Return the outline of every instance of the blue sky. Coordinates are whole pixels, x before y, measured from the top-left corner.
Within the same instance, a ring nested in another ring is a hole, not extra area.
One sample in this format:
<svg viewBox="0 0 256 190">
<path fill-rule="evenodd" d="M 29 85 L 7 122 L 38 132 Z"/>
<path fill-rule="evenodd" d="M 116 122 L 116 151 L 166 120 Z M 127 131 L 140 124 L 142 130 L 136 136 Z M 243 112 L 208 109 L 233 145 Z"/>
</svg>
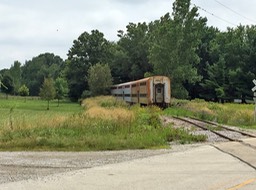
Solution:
<svg viewBox="0 0 256 190">
<path fill-rule="evenodd" d="M 118 39 L 116 35 L 118 30 L 125 30 L 126 25 L 130 22 L 138 23 L 139 22 L 149 22 L 158 19 L 168 12 L 172 12 L 172 6 L 173 0 L 95 0 L 91 1 L 87 0 L 22 0 L 0 0 L 0 50 L 1 54 L 0 59 L 0 69 L 9 68 L 17 60 L 24 64 L 26 60 L 30 60 L 34 57 L 42 53 L 49 52 L 66 59 L 66 55 L 76 38 L 85 31 L 89 32 L 94 29 L 97 29 L 105 34 L 105 38 L 109 40 L 114 41 Z M 190 1 L 203 9 L 199 9 L 199 15 L 208 17 L 208 25 L 217 27 L 223 31 L 228 27 L 234 27 L 239 24 L 246 25 L 256 24 L 256 16 L 254 8 L 256 7 L 256 1 L 246 0 L 192 0 Z M 223 6 L 224 5 L 235 11 L 235 13 Z M 222 18 L 222 20 L 216 17 Z"/>
</svg>

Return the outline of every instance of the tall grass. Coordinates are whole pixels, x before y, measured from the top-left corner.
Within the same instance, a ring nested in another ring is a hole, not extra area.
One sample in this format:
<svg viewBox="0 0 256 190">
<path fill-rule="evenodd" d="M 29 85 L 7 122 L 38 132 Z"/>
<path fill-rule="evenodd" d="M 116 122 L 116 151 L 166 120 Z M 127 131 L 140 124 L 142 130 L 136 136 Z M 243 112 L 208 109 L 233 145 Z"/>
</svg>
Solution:
<svg viewBox="0 0 256 190">
<path fill-rule="evenodd" d="M 82 106 L 66 102 L 57 107 L 57 102 L 52 102 L 50 110 L 46 111 L 46 105 L 44 101 L 36 100 L 27 100 L 27 102 L 20 100 L 0 100 L 0 110 L 1 116 L 0 121 L 1 125 L 0 132 L 0 150 L 52 150 L 75 151 L 102 150 L 139 149 L 161 147 L 168 147 L 168 141 L 177 140 L 181 142 L 202 141 L 202 138 L 194 138 L 185 131 L 181 131 L 167 127 L 163 127 L 159 117 L 163 111 L 157 107 L 141 107 L 137 105 L 131 107 L 125 103 L 117 101 L 112 97 L 98 97 L 86 99 L 82 102 Z"/>
<path fill-rule="evenodd" d="M 193 116 L 202 119 L 216 121 L 225 124 L 232 125 L 249 128 L 256 128 L 256 124 L 254 121 L 254 105 L 250 104 L 241 104 L 227 103 L 223 104 L 211 102 L 207 102 L 203 100 L 195 99 L 197 100 L 188 101 L 184 101 L 174 100 L 173 106 L 164 111 L 167 114 L 172 115 L 189 116 Z"/>
</svg>

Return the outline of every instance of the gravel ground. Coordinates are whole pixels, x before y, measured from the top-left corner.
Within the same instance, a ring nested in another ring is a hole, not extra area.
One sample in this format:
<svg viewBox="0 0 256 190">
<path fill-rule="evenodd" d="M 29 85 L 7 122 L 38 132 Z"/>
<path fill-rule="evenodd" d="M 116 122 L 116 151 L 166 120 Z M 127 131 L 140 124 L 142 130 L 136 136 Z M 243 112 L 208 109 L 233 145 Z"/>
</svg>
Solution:
<svg viewBox="0 0 256 190">
<path fill-rule="evenodd" d="M 172 149 L 150 150 L 134 150 L 112 151 L 88 152 L 0 152 L 0 184 L 5 183 L 23 180 L 40 178 L 48 175 L 70 171 L 89 168 L 110 164 L 128 161 L 136 159 L 139 159 L 151 156 L 187 150 L 196 147 L 200 146 L 200 144 L 193 144 L 189 145 L 180 145 L 176 146 L 172 145 Z"/>
<path fill-rule="evenodd" d="M 169 117 L 163 117 L 163 120 L 166 125 L 170 124 L 175 128 L 182 128 L 188 131 L 192 134 L 197 135 L 206 135 L 207 137 L 207 141 L 208 143 L 219 142 L 224 142 L 229 141 L 209 131 L 204 130 L 186 122 L 173 118 Z"/>
<path fill-rule="evenodd" d="M 162 119 L 165 124 L 166 125 L 170 124 L 175 128 L 182 128 L 188 131 L 192 134 L 197 135 L 206 135 L 207 137 L 207 142 L 209 143 L 222 142 L 226 142 L 230 141 L 217 135 L 207 130 L 207 131 L 188 123 L 177 119 L 165 116 Z M 224 130 L 218 130 L 218 132 L 224 135 L 234 139 L 244 139 L 249 137 L 247 136 L 245 136 L 237 132 L 226 130 L 222 129 Z M 225 125 L 225 127 L 238 130 L 244 131 L 246 132 L 255 134 L 255 130 L 242 130 L 237 127 L 234 127 Z M 204 126 L 205 124 L 204 122 L 202 125 L 202 122 L 187 118 L 186 119 Z"/>
</svg>

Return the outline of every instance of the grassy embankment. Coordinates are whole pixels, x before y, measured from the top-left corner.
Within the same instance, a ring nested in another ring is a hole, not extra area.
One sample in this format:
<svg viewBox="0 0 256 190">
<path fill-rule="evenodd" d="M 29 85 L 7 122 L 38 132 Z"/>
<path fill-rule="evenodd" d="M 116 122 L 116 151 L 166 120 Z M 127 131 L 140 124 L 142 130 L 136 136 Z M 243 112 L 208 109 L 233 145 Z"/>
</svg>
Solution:
<svg viewBox="0 0 256 190">
<path fill-rule="evenodd" d="M 178 140 L 183 143 L 187 142 L 204 140 L 205 136 L 197 136 L 189 135 L 186 131 L 162 126 L 159 116 L 162 112 L 158 107 L 148 107 L 142 108 L 138 106 L 132 106 L 131 108 L 124 103 L 116 102 L 113 97 L 97 97 L 83 101 L 84 107 L 72 103 L 64 102 L 58 108 L 56 102 L 51 103 L 50 111 L 46 111 L 46 102 L 39 100 L 27 100 L 26 102 L 22 99 L 0 99 L 0 150 L 51 150 L 76 151 L 99 150 L 110 150 L 167 147 L 168 141 Z"/>
<path fill-rule="evenodd" d="M 256 122 L 254 122 L 254 104 L 241 104 L 227 103 L 223 104 L 211 102 L 206 102 L 202 100 L 196 100 L 191 101 L 183 100 L 172 100 L 172 106 L 163 112 L 168 115 L 185 116 L 196 117 L 201 119 L 214 121 L 225 124 L 237 126 L 243 128 L 256 129 Z"/>
</svg>

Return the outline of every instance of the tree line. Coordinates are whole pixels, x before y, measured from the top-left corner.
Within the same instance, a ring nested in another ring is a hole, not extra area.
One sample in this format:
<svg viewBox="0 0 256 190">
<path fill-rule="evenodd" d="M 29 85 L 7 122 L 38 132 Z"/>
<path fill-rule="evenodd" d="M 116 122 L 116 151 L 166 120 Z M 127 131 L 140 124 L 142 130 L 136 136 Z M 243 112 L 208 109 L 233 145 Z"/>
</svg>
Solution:
<svg viewBox="0 0 256 190">
<path fill-rule="evenodd" d="M 164 15 L 159 19 L 148 23 L 129 23 L 126 27 L 126 31 L 120 30 L 117 33 L 119 39 L 115 42 L 110 41 L 105 38 L 103 33 L 97 30 L 93 30 L 90 32 L 83 32 L 78 38 L 73 41 L 73 45 L 67 52 L 68 57 L 65 61 L 60 57 L 51 53 L 45 53 L 35 57 L 31 60 L 25 62 L 23 65 L 17 61 L 8 69 L 4 69 L 0 71 L 0 80 L 8 89 L 1 87 L 2 91 L 12 94 L 18 94 L 20 89 L 24 84 L 29 90 L 29 95 L 36 96 L 40 94 L 40 90 L 46 78 L 51 78 L 54 82 L 58 79 L 64 81 L 63 84 L 67 83 L 67 95 L 73 100 L 90 96 L 109 93 L 109 88 L 112 83 L 116 84 L 154 75 L 164 75 L 170 77 L 172 84 L 172 96 L 178 98 L 200 98 L 208 100 L 221 101 L 231 101 L 237 98 L 244 100 L 252 97 L 251 87 L 253 86 L 252 81 L 255 77 L 256 73 L 256 26 L 245 26 L 241 25 L 234 28 L 228 28 L 224 31 L 221 31 L 217 28 L 207 26 L 207 18 L 200 17 L 197 7 L 191 6 L 190 0 L 176 0 L 173 4 L 173 11 Z"/>
</svg>

